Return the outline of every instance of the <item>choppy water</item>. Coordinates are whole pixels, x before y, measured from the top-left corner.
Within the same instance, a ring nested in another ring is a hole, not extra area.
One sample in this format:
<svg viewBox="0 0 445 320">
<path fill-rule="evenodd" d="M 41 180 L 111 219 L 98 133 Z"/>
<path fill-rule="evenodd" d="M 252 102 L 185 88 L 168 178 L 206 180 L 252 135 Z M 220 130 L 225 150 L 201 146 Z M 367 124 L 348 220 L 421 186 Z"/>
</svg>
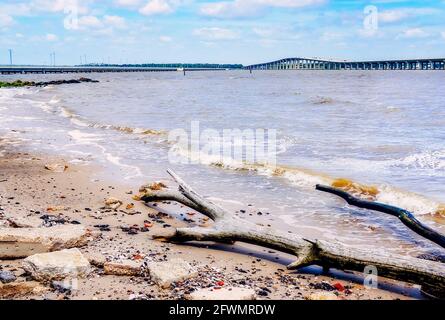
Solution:
<svg viewBox="0 0 445 320">
<path fill-rule="evenodd" d="M 375 248 L 414 255 L 424 252 L 440 252 L 436 246 L 412 233 L 394 218 L 387 215 L 349 207 L 340 200 L 313 190 L 316 183 L 330 184 L 336 178 L 342 177 L 379 188 L 377 200 L 409 209 L 431 226 L 445 232 L 444 225 L 432 219 L 432 212 L 436 212 L 444 201 L 445 163 L 445 94 L 444 90 L 445 72 L 355 72 L 299 71 L 263 72 L 228 71 L 216 72 L 171 73 L 94 74 L 89 76 L 101 81 L 97 84 L 83 84 L 31 89 L 6 89 L 0 91 L 0 135 L 21 139 L 29 148 L 73 156 L 84 160 L 100 162 L 110 169 L 105 172 L 113 178 L 138 186 L 143 182 L 166 178 L 165 169 L 172 167 L 198 190 L 233 210 L 256 208 L 248 218 L 308 236 L 337 240 L 364 248 Z M 200 121 L 201 128 L 226 129 L 277 129 L 277 169 L 238 163 L 227 160 L 217 165 L 210 158 L 202 164 L 179 165 L 168 163 L 168 153 L 171 146 L 167 141 L 167 132 L 180 128 L 190 130 L 191 121 Z M 73 78 L 73 74 L 44 76 L 22 76 L 28 78 L 48 79 Z M 256 211 L 271 214 L 257 217 Z M 2 77 L 6 80 L 16 77 Z"/>
</svg>

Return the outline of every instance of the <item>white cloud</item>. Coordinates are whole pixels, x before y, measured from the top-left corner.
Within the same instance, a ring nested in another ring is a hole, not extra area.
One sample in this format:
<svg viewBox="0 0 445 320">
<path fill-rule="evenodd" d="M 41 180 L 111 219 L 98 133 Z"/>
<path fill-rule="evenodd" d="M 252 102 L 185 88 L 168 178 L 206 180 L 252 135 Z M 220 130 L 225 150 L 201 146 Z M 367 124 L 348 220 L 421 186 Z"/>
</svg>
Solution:
<svg viewBox="0 0 445 320">
<path fill-rule="evenodd" d="M 399 37 L 404 38 L 424 38 L 429 36 L 429 34 L 422 29 L 420 28 L 412 28 L 414 29 L 409 29 L 404 31 Z"/>
<path fill-rule="evenodd" d="M 204 15 L 222 18 L 243 17 L 256 15 L 262 10 L 266 8 L 299 8 L 323 4 L 328 0 L 235 0 L 231 1 L 224 1 L 207 3 L 201 6 L 200 13 Z"/>
<path fill-rule="evenodd" d="M 14 23 L 14 19 L 10 16 L 9 15 L 0 13 L 0 28 L 8 27 L 10 26 Z"/>
<path fill-rule="evenodd" d="M 174 9 L 174 4 L 167 0 L 150 0 L 146 5 L 139 10 L 140 13 L 144 15 L 168 14 L 174 12 L 175 8 Z"/>
<path fill-rule="evenodd" d="M 56 35 L 52 34 L 47 34 L 45 37 L 46 40 L 50 42 L 53 42 L 58 40 L 58 37 Z"/>
<path fill-rule="evenodd" d="M 144 0 L 115 0 L 114 3 L 118 6 L 130 8 L 134 8 L 139 6 L 142 5 L 143 1 Z"/>
<path fill-rule="evenodd" d="M 445 38 L 445 31 L 441 32 L 441 35 L 444 40 Z"/>
<path fill-rule="evenodd" d="M 89 7 L 94 0 L 32 0 L 29 5 L 31 11 L 59 12 L 64 12 L 67 10 L 71 10 L 76 9 L 78 14 L 86 14 L 90 11 Z"/>
<path fill-rule="evenodd" d="M 193 32 L 194 35 L 206 40 L 231 40 L 239 38 L 239 34 L 236 32 L 232 30 L 223 28 L 213 27 L 206 27 L 208 28 L 203 28 L 195 29 Z"/>
<path fill-rule="evenodd" d="M 171 42 L 172 40 L 172 38 L 168 36 L 160 36 L 159 39 L 161 42 Z"/>
<path fill-rule="evenodd" d="M 104 35 L 108 35 L 112 34 L 114 29 L 127 29 L 127 23 L 125 18 L 119 16 L 113 15 L 106 15 L 102 17 L 99 17 L 91 15 L 87 15 L 79 17 L 77 25 L 79 30 L 83 30 L 94 31 L 95 34 Z"/>
<path fill-rule="evenodd" d="M 123 17 L 117 16 L 105 15 L 103 19 L 103 23 L 108 26 L 110 26 L 119 29 L 125 29 L 127 26 L 126 21 Z"/>
<path fill-rule="evenodd" d="M 80 29 L 93 28 L 98 28 L 103 27 L 103 24 L 100 19 L 95 16 L 94 16 L 88 15 L 90 16 L 83 16 L 78 19 L 78 25 Z"/>
<path fill-rule="evenodd" d="M 437 14 L 442 12 L 438 10 L 430 8 L 400 8 L 402 9 L 397 9 L 382 11 L 378 13 L 379 22 L 388 23 L 392 23 L 401 21 L 406 19 L 413 18 L 420 16 L 432 15 Z"/>
</svg>

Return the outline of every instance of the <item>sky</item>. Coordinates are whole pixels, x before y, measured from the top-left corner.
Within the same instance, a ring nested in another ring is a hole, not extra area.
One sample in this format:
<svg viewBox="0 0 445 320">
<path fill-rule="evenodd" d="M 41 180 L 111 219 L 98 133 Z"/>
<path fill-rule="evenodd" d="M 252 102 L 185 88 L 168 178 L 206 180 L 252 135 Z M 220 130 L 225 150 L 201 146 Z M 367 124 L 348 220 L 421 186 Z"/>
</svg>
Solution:
<svg viewBox="0 0 445 320">
<path fill-rule="evenodd" d="M 320 58 L 338 60 L 364 60 L 418 58 L 445 58 L 445 0 L 424 0 L 420 1 L 392 0 L 159 0 L 0 0 L 0 64 L 9 64 L 9 49 L 13 50 L 13 64 L 51 64 L 54 52 L 57 65 L 73 65 L 86 63 L 241 63 L 245 65 L 290 57 Z"/>
</svg>

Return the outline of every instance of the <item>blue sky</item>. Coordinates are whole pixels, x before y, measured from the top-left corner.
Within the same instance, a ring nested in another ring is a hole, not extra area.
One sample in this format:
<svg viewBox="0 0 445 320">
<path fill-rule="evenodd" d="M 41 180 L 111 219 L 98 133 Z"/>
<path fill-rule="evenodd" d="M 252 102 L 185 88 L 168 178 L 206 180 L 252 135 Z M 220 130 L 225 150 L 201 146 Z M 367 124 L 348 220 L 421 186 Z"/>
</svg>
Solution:
<svg viewBox="0 0 445 320">
<path fill-rule="evenodd" d="M 121 63 L 166 62 L 254 63 L 292 56 L 355 60 L 432 57 L 445 57 L 445 0 L 430 1 L 380 0 L 369 1 L 355 0 L 13 0 L 0 0 L 0 65 L 9 63 L 8 49 L 13 49 L 15 64 L 50 64 L 50 53 L 55 51 L 57 64 L 79 64 L 82 56 L 82 62 L 101 62 Z"/>
</svg>

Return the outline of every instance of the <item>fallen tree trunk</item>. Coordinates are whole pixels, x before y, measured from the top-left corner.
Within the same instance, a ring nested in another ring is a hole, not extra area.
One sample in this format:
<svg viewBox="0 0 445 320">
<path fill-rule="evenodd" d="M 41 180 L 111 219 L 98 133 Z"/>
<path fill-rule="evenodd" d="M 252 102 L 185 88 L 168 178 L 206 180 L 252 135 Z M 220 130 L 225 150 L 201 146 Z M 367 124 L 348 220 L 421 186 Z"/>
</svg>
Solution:
<svg viewBox="0 0 445 320">
<path fill-rule="evenodd" d="M 173 242 L 200 241 L 208 241 L 223 242 L 240 241 L 270 248 L 297 256 L 297 260 L 289 265 L 288 269 L 295 269 L 311 265 L 319 265 L 325 268 L 334 268 L 364 272 L 365 267 L 374 266 L 378 270 L 378 275 L 389 278 L 422 285 L 424 290 L 439 295 L 445 295 L 445 266 L 441 263 L 386 253 L 379 251 L 364 251 L 344 245 L 340 243 L 305 239 L 297 235 L 288 233 L 257 225 L 236 216 L 206 199 L 197 193 L 172 171 L 167 171 L 179 185 L 179 190 L 155 190 L 145 189 L 146 193 L 141 199 L 146 202 L 159 201 L 175 201 L 193 209 L 212 219 L 215 223 L 211 228 L 197 227 L 176 229 L 171 235 L 153 236 L 157 238 L 164 238 Z"/>
<path fill-rule="evenodd" d="M 349 193 L 339 189 L 322 185 L 317 185 L 316 190 L 327 192 L 338 196 L 344 199 L 349 205 L 353 205 L 358 207 L 386 213 L 398 217 L 404 225 L 423 237 L 445 248 L 445 236 L 420 222 L 420 221 L 416 219 L 412 213 L 404 209 L 376 202 L 363 200 L 355 197 L 350 194 Z"/>
</svg>

